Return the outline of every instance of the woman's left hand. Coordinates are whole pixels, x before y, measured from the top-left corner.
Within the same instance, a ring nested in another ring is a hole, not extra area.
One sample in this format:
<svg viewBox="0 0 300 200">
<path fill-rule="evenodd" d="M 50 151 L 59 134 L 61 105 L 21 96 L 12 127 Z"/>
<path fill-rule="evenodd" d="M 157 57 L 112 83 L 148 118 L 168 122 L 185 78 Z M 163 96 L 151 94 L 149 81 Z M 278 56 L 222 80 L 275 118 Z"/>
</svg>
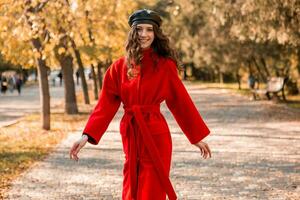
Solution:
<svg viewBox="0 0 300 200">
<path fill-rule="evenodd" d="M 199 148 L 201 152 L 201 157 L 202 155 L 204 159 L 209 158 L 207 157 L 211 158 L 211 151 L 208 145 L 209 144 L 207 144 L 204 142 L 201 141 L 199 142 L 195 144 L 193 144 Z"/>
</svg>

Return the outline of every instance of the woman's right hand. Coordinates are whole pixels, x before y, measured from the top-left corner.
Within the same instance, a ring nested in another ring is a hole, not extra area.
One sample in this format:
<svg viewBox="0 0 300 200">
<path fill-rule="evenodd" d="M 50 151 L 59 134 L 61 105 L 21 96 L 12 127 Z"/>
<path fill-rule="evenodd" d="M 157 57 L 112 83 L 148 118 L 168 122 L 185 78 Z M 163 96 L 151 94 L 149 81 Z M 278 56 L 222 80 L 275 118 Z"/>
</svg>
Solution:
<svg viewBox="0 0 300 200">
<path fill-rule="evenodd" d="M 204 159 L 211 158 L 211 151 L 207 143 L 203 142 L 204 141 L 200 141 L 197 143 L 193 145 L 197 146 L 200 150 L 201 151 L 201 155 L 202 155 Z"/>
<path fill-rule="evenodd" d="M 84 147 L 88 140 L 88 136 L 86 135 L 82 135 L 82 136 L 79 140 L 75 142 L 70 150 L 69 155 L 70 155 L 70 159 L 72 159 L 78 161 L 79 159 L 79 157 L 77 155 L 81 149 L 83 147 Z"/>
</svg>

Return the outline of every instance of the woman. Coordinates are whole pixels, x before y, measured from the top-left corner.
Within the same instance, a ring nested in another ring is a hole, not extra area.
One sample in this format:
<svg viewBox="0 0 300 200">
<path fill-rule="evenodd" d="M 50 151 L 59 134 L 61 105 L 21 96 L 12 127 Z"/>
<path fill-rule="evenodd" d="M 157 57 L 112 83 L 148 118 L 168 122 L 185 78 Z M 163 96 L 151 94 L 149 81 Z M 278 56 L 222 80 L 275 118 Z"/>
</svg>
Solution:
<svg viewBox="0 0 300 200">
<path fill-rule="evenodd" d="M 160 17 L 156 12 L 144 9 L 134 12 L 129 18 L 130 29 L 126 46 L 127 55 L 117 60 L 108 68 L 103 81 L 103 86 L 99 100 L 84 129 L 82 137 L 74 144 L 70 151 L 70 158 L 78 160 L 77 154 L 87 141 L 97 145 L 122 102 L 124 106 L 125 113 L 120 122 L 120 128 L 125 156 L 122 200 L 136 199 L 143 200 L 161 200 L 166 199 L 166 193 L 170 200 L 177 198 L 169 178 L 172 148 L 171 135 L 165 119 L 160 110 L 160 104 L 164 100 L 181 128 L 191 143 L 198 147 L 205 159 L 212 156 L 208 145 L 201 140 L 209 134 L 209 130 L 203 121 L 180 79 L 177 72 L 177 59 L 174 52 L 169 45 L 169 41 L 160 28 L 162 21 Z"/>
</svg>

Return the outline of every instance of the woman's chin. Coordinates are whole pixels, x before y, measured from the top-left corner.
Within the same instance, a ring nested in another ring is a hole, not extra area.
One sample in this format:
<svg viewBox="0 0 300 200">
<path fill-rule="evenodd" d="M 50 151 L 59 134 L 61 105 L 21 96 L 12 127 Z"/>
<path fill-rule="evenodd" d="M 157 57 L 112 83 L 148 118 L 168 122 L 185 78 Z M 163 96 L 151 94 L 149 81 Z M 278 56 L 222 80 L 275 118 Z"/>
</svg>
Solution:
<svg viewBox="0 0 300 200">
<path fill-rule="evenodd" d="M 141 45 L 142 50 L 143 49 L 147 49 L 150 48 L 150 45 Z"/>
</svg>

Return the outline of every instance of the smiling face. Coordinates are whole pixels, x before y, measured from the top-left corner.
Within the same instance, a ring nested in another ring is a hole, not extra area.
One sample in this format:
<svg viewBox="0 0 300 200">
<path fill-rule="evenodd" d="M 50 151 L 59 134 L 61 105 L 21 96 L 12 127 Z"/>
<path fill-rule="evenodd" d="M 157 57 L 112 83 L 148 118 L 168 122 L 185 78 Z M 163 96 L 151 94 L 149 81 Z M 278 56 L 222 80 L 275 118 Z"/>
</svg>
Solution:
<svg viewBox="0 0 300 200">
<path fill-rule="evenodd" d="M 138 24 L 137 26 L 137 30 L 139 38 L 139 41 L 141 45 L 142 49 L 146 49 L 150 47 L 154 39 L 154 34 L 153 25 L 149 24 Z"/>
</svg>

